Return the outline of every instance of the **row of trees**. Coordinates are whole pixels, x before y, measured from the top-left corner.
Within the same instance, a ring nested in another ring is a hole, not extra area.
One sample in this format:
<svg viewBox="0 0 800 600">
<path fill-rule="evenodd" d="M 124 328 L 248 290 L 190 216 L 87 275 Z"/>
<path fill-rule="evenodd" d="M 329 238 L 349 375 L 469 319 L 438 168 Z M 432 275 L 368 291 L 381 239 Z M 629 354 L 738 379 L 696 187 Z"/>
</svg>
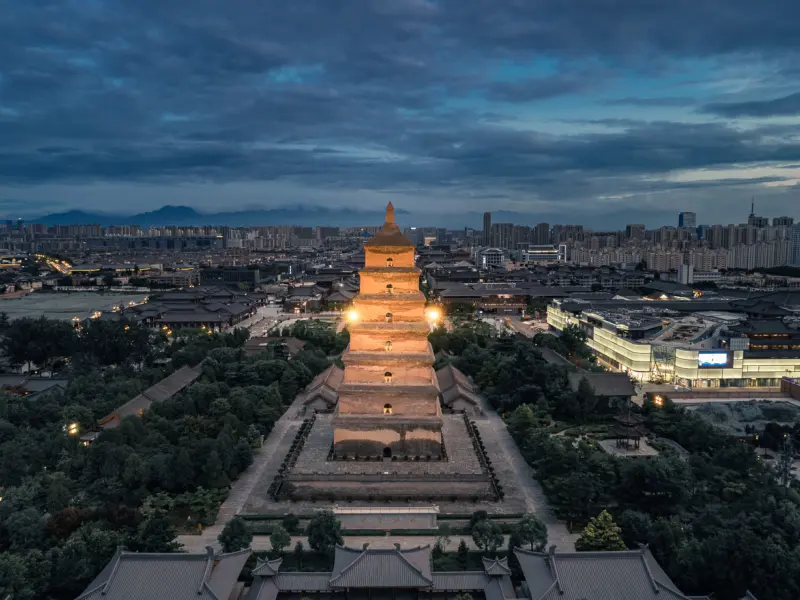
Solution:
<svg viewBox="0 0 800 600">
<path fill-rule="evenodd" d="M 0 321 L 2 338 L 0 348 L 11 364 L 17 366 L 37 367 L 48 370 L 52 369 L 59 360 L 76 359 L 81 362 L 99 366 L 119 365 L 125 363 L 140 363 L 157 357 L 156 348 L 165 348 L 167 340 L 163 334 L 153 332 L 143 326 L 127 321 L 90 320 L 78 331 L 70 322 L 44 318 L 23 317 L 12 321 Z"/>
<path fill-rule="evenodd" d="M 247 332 L 226 335 L 184 331 L 175 333 L 176 342 L 163 350 L 176 363 L 168 367 L 138 370 L 128 363 L 105 369 L 70 366 L 71 379 L 66 392 L 32 400 L 8 394 L 0 396 L 0 480 L 5 487 L 0 504 L 0 590 L 22 599 L 50 596 L 73 597 L 100 571 L 120 544 L 132 550 L 173 551 L 177 526 L 212 523 L 231 482 L 253 461 L 253 452 L 297 393 L 328 363 L 323 352 L 310 346 L 290 362 L 275 356 L 270 349 L 247 359 L 241 348 Z M 182 364 L 195 364 L 204 358 L 201 379 L 173 398 L 154 406 L 141 417 L 126 417 L 118 428 L 104 432 L 87 448 L 64 429 L 76 419 L 87 425 Z"/>
</svg>

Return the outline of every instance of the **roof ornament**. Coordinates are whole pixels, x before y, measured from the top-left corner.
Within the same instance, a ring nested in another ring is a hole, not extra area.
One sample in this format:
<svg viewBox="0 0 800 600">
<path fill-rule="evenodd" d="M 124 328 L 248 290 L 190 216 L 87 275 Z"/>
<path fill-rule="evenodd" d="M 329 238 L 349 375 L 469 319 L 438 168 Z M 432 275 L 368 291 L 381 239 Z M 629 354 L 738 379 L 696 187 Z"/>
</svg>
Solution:
<svg viewBox="0 0 800 600">
<path fill-rule="evenodd" d="M 395 217 L 394 208 L 391 200 L 387 205 L 385 222 L 388 224 L 395 224 Z"/>
</svg>

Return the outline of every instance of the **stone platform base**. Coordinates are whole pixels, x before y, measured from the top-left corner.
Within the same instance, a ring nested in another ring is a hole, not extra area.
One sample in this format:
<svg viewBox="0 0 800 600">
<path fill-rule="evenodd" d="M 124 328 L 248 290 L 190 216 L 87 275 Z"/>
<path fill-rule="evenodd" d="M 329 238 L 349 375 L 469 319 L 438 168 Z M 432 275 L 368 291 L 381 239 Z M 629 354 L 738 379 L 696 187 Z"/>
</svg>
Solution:
<svg viewBox="0 0 800 600">
<path fill-rule="evenodd" d="M 318 415 L 313 427 L 295 464 L 287 473 L 277 493 L 277 500 L 319 500 L 335 502 L 384 500 L 405 501 L 423 500 L 432 502 L 485 501 L 496 501 L 496 494 L 489 474 L 479 458 L 463 417 L 459 415 L 444 415 L 443 420 L 442 435 L 446 456 L 444 460 L 414 460 L 388 459 L 367 461 L 361 460 L 331 460 L 331 449 L 333 441 L 333 415 Z"/>
</svg>

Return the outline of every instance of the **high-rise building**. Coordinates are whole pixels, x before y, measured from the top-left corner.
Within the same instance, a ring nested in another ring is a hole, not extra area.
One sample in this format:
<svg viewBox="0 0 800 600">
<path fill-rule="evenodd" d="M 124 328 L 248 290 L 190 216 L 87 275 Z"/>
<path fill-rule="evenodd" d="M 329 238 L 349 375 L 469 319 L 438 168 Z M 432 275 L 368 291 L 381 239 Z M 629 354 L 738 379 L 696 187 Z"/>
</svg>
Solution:
<svg viewBox="0 0 800 600">
<path fill-rule="evenodd" d="M 646 228 L 644 224 L 627 224 L 625 231 L 625 236 L 630 239 L 644 239 L 645 233 Z"/>
<path fill-rule="evenodd" d="M 751 211 L 748 217 L 747 224 L 752 227 L 761 228 L 769 226 L 769 219 L 766 217 L 761 217 L 756 215 L 754 211 L 754 198 L 751 204 Z"/>
<path fill-rule="evenodd" d="M 483 227 L 484 245 L 489 246 L 493 245 L 492 240 L 491 234 L 492 218 L 491 212 L 485 212 L 483 216 Z"/>
<path fill-rule="evenodd" d="M 534 239 L 534 243 L 538 245 L 546 245 L 550 243 L 550 227 L 548 223 L 540 223 L 536 225 Z"/>
<path fill-rule="evenodd" d="M 791 249 L 792 247 L 791 256 L 792 256 L 791 263 L 794 266 L 800 267 L 800 223 L 792 227 Z"/>
<path fill-rule="evenodd" d="M 683 228 L 696 228 L 696 213 L 692 212 L 680 212 L 678 219 L 678 227 Z"/>
<path fill-rule="evenodd" d="M 504 249 L 511 249 L 512 247 L 513 234 L 515 226 L 511 223 L 496 223 L 491 225 L 491 231 L 490 238 L 492 246 Z"/>
<path fill-rule="evenodd" d="M 771 224 L 775 227 L 781 226 L 790 227 L 794 224 L 794 219 L 791 217 L 784 216 L 782 217 L 774 217 Z"/>
<path fill-rule="evenodd" d="M 389 202 L 385 223 L 379 233 L 365 244 L 365 266 L 360 272 L 360 293 L 354 300 L 354 321 L 350 327 L 350 345 L 341 357 L 345 367 L 334 420 L 333 451 L 337 457 L 377 456 L 406 458 L 420 456 L 442 457 L 442 416 L 433 366 L 434 358 L 428 339 L 429 328 L 425 313 L 425 298 L 419 289 L 420 270 L 415 267 L 415 246 L 401 232 L 395 223 L 393 206 Z"/>
</svg>

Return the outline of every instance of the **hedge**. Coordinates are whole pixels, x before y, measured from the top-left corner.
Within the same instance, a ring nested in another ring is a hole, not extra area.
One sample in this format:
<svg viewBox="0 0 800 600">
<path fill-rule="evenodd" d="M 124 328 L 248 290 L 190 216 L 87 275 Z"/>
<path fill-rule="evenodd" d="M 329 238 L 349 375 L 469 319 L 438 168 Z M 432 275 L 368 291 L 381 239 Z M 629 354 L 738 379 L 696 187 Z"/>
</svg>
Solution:
<svg viewBox="0 0 800 600">
<path fill-rule="evenodd" d="M 438 529 L 393 529 L 389 531 L 389 535 L 408 535 L 413 536 L 415 535 L 438 536 L 440 533 Z"/>
</svg>

